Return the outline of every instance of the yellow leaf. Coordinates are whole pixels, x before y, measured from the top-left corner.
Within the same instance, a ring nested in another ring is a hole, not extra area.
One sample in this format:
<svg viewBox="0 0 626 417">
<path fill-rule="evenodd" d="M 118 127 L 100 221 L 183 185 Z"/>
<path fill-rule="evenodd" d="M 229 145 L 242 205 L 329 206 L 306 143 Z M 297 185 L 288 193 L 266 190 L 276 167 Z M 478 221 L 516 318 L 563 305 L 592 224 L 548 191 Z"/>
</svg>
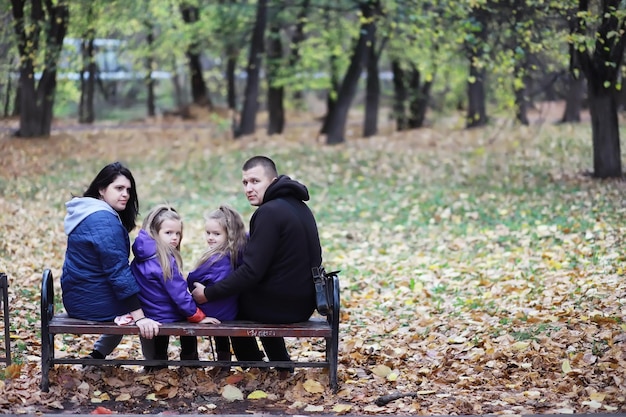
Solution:
<svg viewBox="0 0 626 417">
<path fill-rule="evenodd" d="M 101 400 L 106 401 L 110 400 L 110 397 L 108 393 L 102 393 L 99 397 Z"/>
<path fill-rule="evenodd" d="M 307 392 L 312 393 L 323 393 L 324 391 L 324 387 L 318 382 L 314 380 L 308 379 L 307 379 L 303 385 L 304 388 Z"/>
<path fill-rule="evenodd" d="M 131 399 L 131 395 L 128 393 L 123 393 L 121 394 L 115 398 L 115 401 L 127 401 Z"/>
<path fill-rule="evenodd" d="M 388 366 L 384 365 L 376 365 L 372 370 L 373 373 L 378 376 L 384 378 L 386 378 L 392 371 Z"/>
<path fill-rule="evenodd" d="M 146 396 L 147 401 L 148 400 L 153 401 L 157 401 L 157 398 L 155 393 L 151 393 Z"/>
<path fill-rule="evenodd" d="M 103 401 L 102 399 L 93 397 L 90 399 L 91 403 L 102 403 Z"/>
<path fill-rule="evenodd" d="M 352 406 L 348 404 L 337 404 L 333 406 L 332 411 L 336 413 L 343 413 L 347 412 L 351 410 Z"/>
<path fill-rule="evenodd" d="M 562 371 L 567 374 L 568 373 L 572 372 L 572 370 L 569 359 L 568 361 L 566 358 L 562 363 Z"/>
<path fill-rule="evenodd" d="M 526 349 L 529 347 L 530 343 L 526 342 L 516 342 L 516 343 L 512 345 L 513 350 L 517 350 L 521 351 Z"/>
<path fill-rule="evenodd" d="M 391 373 L 387 375 L 387 380 L 390 381 L 396 381 L 398 378 L 398 374 L 395 372 L 391 372 Z"/>
<path fill-rule="evenodd" d="M 249 399 L 260 399 L 267 398 L 268 396 L 264 391 L 260 390 L 256 390 L 252 392 L 246 397 Z"/>
<path fill-rule="evenodd" d="M 590 399 L 594 401 L 602 402 L 605 398 L 606 397 L 606 393 L 595 392 L 590 394 Z"/>
</svg>

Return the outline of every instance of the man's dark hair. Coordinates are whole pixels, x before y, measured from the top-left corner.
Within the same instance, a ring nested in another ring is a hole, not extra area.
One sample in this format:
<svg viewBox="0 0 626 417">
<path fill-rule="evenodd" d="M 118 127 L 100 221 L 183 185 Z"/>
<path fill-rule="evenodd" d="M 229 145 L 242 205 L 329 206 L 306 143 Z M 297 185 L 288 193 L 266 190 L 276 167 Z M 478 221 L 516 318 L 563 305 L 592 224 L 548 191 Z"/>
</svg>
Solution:
<svg viewBox="0 0 626 417">
<path fill-rule="evenodd" d="M 278 177 L 278 172 L 275 163 L 269 158 L 265 156 L 258 155 L 251 158 L 247 160 L 244 164 L 242 168 L 243 172 L 249 170 L 258 166 L 262 166 L 264 169 L 266 174 L 271 177 Z"/>
<path fill-rule="evenodd" d="M 130 170 L 119 162 L 114 162 L 106 166 L 99 172 L 82 196 L 86 197 L 90 197 L 98 199 L 101 197 L 99 191 L 108 187 L 120 175 L 125 177 L 130 181 L 131 185 L 129 192 L 129 199 L 125 209 L 118 213 L 125 229 L 129 232 L 135 228 L 136 224 L 136 219 L 139 213 L 139 205 L 135 180 Z"/>
</svg>

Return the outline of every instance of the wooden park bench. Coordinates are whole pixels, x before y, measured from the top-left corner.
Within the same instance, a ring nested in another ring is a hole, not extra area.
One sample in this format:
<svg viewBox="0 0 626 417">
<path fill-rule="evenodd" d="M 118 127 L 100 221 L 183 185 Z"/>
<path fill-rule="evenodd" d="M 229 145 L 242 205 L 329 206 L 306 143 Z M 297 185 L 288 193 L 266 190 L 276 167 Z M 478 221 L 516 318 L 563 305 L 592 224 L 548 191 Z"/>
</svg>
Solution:
<svg viewBox="0 0 626 417">
<path fill-rule="evenodd" d="M 11 355 L 10 332 L 9 307 L 8 298 L 8 279 L 6 274 L 0 272 L 0 289 L 2 297 L 3 314 L 4 328 L 4 336 L 5 352 L 4 357 L 0 357 L 0 362 L 4 362 L 7 366 L 11 365 Z"/>
<path fill-rule="evenodd" d="M 325 356 L 323 360 L 310 361 L 294 360 L 288 362 L 268 361 L 253 361 L 185 360 L 108 359 L 76 358 L 65 357 L 60 359 L 55 357 L 54 339 L 56 334 L 110 334 L 137 335 L 140 331 L 135 325 L 121 326 L 111 322 L 100 322 L 75 319 L 63 314 L 54 314 L 54 298 L 53 277 L 50 270 L 46 269 L 43 273 L 41 296 L 42 375 L 41 390 L 47 393 L 49 389 L 49 371 L 57 364 L 102 365 L 189 366 L 233 366 L 266 368 L 271 367 L 310 367 L 327 368 L 329 372 L 329 385 L 333 392 L 337 392 L 338 384 L 337 379 L 340 301 L 339 282 L 336 276 L 332 281 L 332 306 L 326 318 L 312 318 L 306 322 L 290 324 L 267 324 L 243 321 L 230 321 L 217 324 L 206 324 L 182 322 L 165 323 L 160 326 L 159 335 L 212 337 L 217 336 L 293 337 L 298 338 L 323 338 L 325 342 Z"/>
</svg>

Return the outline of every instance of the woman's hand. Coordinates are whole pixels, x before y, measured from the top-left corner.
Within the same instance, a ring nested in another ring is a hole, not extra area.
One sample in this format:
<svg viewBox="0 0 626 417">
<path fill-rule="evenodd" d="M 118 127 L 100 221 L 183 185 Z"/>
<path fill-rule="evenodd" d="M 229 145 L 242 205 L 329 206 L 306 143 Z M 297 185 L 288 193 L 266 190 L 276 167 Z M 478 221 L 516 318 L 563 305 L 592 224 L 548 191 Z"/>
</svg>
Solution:
<svg viewBox="0 0 626 417">
<path fill-rule="evenodd" d="M 151 339 L 158 335 L 160 323 L 149 318 L 145 317 L 135 320 L 135 324 L 138 328 L 141 336 L 147 339 Z"/>
<path fill-rule="evenodd" d="M 211 317 L 205 317 L 198 323 L 211 324 L 219 324 L 221 323 L 218 319 Z"/>
<path fill-rule="evenodd" d="M 205 286 L 199 282 L 195 282 L 194 284 L 194 288 L 192 292 L 192 295 L 197 304 L 202 304 L 207 302 L 208 301 L 204 293 Z"/>
</svg>

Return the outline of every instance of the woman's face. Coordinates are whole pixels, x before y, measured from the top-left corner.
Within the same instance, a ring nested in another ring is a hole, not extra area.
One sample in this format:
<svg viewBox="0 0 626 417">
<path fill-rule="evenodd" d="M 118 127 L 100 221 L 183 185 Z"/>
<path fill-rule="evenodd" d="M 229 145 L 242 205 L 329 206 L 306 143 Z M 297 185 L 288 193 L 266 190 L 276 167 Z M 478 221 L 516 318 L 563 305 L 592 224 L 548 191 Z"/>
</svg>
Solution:
<svg viewBox="0 0 626 417">
<path fill-rule="evenodd" d="M 101 189 L 100 192 L 101 199 L 108 203 L 112 208 L 118 212 L 122 211 L 126 208 L 130 195 L 131 183 L 129 179 L 122 175 L 119 175 L 114 181 L 105 188 Z"/>
</svg>

